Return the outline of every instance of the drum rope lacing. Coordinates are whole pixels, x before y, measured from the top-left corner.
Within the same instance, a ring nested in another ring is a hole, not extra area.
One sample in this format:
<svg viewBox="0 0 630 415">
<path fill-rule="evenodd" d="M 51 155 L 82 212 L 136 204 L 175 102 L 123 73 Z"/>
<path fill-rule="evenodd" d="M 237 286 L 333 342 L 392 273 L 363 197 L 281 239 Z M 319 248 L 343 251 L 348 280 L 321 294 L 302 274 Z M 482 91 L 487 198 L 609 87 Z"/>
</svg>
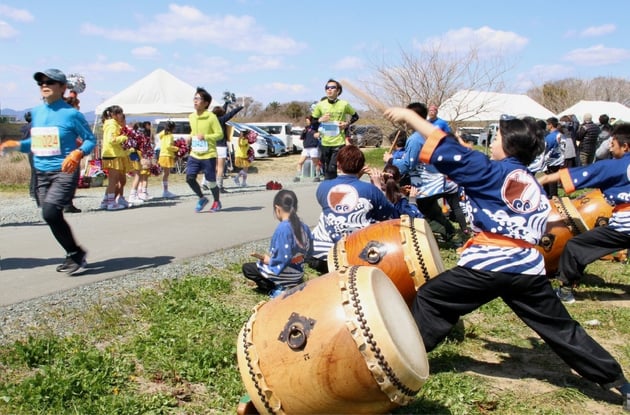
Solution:
<svg viewBox="0 0 630 415">
<path fill-rule="evenodd" d="M 431 277 L 429 274 L 428 268 L 425 262 L 423 257 L 421 248 L 421 244 L 418 238 L 418 233 L 414 226 L 414 218 L 407 216 L 406 218 L 402 218 L 402 224 L 407 223 L 410 229 L 410 233 L 415 254 L 423 274 L 425 281 L 428 281 Z"/>
<path fill-rule="evenodd" d="M 257 311 L 265 302 L 263 301 L 256 305 L 252 315 L 242 330 L 243 334 L 242 338 L 247 364 L 249 374 L 260 399 L 269 413 L 285 414 L 281 409 L 280 401 L 266 383 L 263 373 L 258 364 L 258 355 L 252 338 L 253 330 L 253 323 L 256 319 Z M 277 409 L 273 408 L 268 396 L 273 398 L 279 404 Z"/>
<path fill-rule="evenodd" d="M 383 355 L 365 318 L 362 308 L 361 301 L 357 285 L 357 271 L 361 268 L 356 266 L 345 269 L 341 269 L 341 273 L 349 272 L 348 281 L 349 285 L 350 297 L 354 313 L 358 321 L 365 342 L 369 344 L 370 349 L 377 361 L 379 366 L 385 373 L 390 382 L 401 392 L 406 396 L 403 397 L 398 394 L 391 391 L 387 391 L 386 382 L 383 380 L 379 381 L 372 367 L 368 365 L 381 389 L 392 401 L 402 405 L 406 404 L 413 399 L 420 390 L 414 390 L 404 385 L 394 372 Z"/>
</svg>

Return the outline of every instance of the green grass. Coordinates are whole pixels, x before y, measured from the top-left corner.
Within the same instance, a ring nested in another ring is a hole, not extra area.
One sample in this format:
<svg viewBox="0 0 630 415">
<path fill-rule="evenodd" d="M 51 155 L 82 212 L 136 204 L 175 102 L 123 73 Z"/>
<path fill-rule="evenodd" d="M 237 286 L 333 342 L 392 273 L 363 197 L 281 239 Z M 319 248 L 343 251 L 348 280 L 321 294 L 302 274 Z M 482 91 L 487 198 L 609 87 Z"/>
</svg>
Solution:
<svg viewBox="0 0 630 415">
<path fill-rule="evenodd" d="M 192 413 L 207 414 L 233 413 L 240 398 L 245 392 L 237 366 L 236 339 L 242 324 L 249 318 L 253 306 L 267 297 L 252 290 L 240 274 L 238 264 L 231 264 L 225 268 L 207 268 L 203 274 L 159 283 L 130 293 L 107 305 L 96 304 L 89 310 L 67 311 L 58 316 L 74 322 L 71 335 L 55 336 L 48 327 L 35 325 L 21 340 L 0 347 L 0 414 L 188 414 Z M 612 414 L 620 409 L 619 398 L 578 377 L 498 299 L 464 318 L 445 342 L 428 355 L 432 373 L 413 403 L 392 412 L 396 414 L 487 414 L 542 414 L 579 413 L 587 405 Z M 568 308 L 579 322 L 598 319 L 600 324 L 587 329 L 627 367 L 630 356 L 630 308 L 605 303 L 607 298 L 625 299 L 629 269 L 622 263 L 597 262 L 589 267 L 589 277 L 578 290 L 578 298 L 587 298 Z M 442 250 L 446 267 L 452 266 L 456 257 L 453 250 Z"/>
</svg>

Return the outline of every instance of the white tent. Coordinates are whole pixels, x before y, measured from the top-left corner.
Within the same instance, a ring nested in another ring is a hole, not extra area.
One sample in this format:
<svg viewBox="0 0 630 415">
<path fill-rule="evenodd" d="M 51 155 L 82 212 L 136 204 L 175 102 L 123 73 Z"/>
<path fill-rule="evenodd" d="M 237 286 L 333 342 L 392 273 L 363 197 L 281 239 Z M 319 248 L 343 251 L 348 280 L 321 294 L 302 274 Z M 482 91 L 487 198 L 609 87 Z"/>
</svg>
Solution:
<svg viewBox="0 0 630 415">
<path fill-rule="evenodd" d="M 589 101 L 583 100 L 559 113 L 557 117 L 573 114 L 582 122 L 584 113 L 589 113 L 592 115 L 594 123 L 598 123 L 598 119 L 600 115 L 605 114 L 612 118 L 613 117 L 620 120 L 630 121 L 630 108 L 618 102 L 600 101 Z"/>
<path fill-rule="evenodd" d="M 513 94 L 467 90 L 463 90 L 458 92 L 441 104 L 439 111 L 438 116 L 450 122 L 456 121 L 475 122 L 497 122 L 502 114 L 517 115 L 526 115 L 541 119 L 546 119 L 555 115 L 549 110 L 526 95 L 520 94 Z"/>
<path fill-rule="evenodd" d="M 157 69 L 97 106 L 95 112 L 98 117 L 108 107 L 112 105 L 121 105 L 126 115 L 164 115 L 177 116 L 187 115 L 193 112 L 193 98 L 197 89 L 162 69 Z"/>
</svg>

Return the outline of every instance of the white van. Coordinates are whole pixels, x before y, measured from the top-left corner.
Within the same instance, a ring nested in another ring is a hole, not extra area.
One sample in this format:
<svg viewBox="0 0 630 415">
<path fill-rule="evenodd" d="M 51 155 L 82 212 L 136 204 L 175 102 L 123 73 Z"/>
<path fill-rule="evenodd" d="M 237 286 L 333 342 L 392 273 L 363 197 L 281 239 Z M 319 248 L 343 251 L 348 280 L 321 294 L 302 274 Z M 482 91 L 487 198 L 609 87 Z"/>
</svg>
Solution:
<svg viewBox="0 0 630 415">
<path fill-rule="evenodd" d="M 175 123 L 175 128 L 173 134 L 175 139 L 182 138 L 188 140 L 190 137 L 190 126 L 188 118 L 166 118 L 164 119 L 157 119 L 154 121 L 155 125 L 155 136 L 156 149 L 159 149 L 159 140 L 158 133 L 164 130 L 167 121 L 171 121 Z M 255 152 L 255 158 L 264 158 L 268 157 L 267 143 L 264 139 L 260 138 L 252 146 Z M 238 137 L 239 133 L 235 131 L 233 136 Z"/>
<path fill-rule="evenodd" d="M 292 132 L 293 127 L 291 123 L 279 122 L 253 122 L 248 124 L 257 126 L 260 128 L 277 137 L 285 144 L 287 151 L 295 153 L 301 150 L 301 143 L 294 142 Z"/>
</svg>

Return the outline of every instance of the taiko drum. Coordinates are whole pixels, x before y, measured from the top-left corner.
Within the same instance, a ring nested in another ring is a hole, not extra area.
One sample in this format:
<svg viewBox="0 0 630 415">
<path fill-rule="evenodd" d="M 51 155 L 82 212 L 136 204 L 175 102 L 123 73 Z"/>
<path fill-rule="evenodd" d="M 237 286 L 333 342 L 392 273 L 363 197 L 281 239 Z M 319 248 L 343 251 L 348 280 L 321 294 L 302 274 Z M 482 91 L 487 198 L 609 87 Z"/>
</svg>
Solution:
<svg viewBox="0 0 630 415">
<path fill-rule="evenodd" d="M 373 266 L 382 270 L 393 282 L 407 303 L 411 303 L 418 287 L 444 270 L 444 265 L 441 258 L 438 246 L 432 231 L 427 221 L 423 219 L 413 218 L 407 215 L 402 215 L 400 219 L 393 219 L 373 224 L 349 234 L 337 242 L 329 252 L 327 260 L 329 270 L 334 270 L 351 265 Z"/>
<path fill-rule="evenodd" d="M 417 327 L 407 305 L 390 279 L 379 269 L 372 267 L 348 267 L 315 278 L 284 292 L 280 296 L 258 305 L 240 333 L 237 342 L 238 365 L 243 382 L 254 406 L 262 414 L 367 414 L 385 413 L 413 400 L 428 377 L 429 369 L 425 349 Z"/>
</svg>

